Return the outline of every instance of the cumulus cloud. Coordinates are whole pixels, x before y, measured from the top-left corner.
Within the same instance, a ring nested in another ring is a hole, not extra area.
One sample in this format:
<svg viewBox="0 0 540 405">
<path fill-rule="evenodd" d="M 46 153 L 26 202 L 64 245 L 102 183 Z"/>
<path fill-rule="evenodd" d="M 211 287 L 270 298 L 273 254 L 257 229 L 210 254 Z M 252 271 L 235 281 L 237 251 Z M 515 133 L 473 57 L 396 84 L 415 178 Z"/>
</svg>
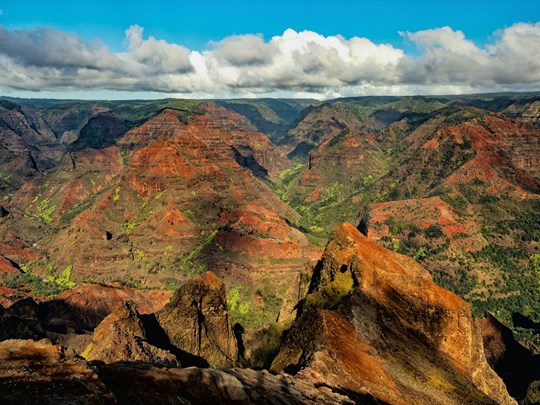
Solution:
<svg viewBox="0 0 540 405">
<path fill-rule="evenodd" d="M 227 38 L 216 44 L 214 49 L 204 53 L 210 71 L 224 84 L 231 88 L 249 89 L 253 91 L 290 90 L 294 91 L 327 89 L 365 82 L 391 81 L 396 79 L 395 69 L 400 59 L 404 56 L 404 52 L 387 45 L 377 45 L 364 38 L 354 38 L 347 40 L 340 36 L 325 37 L 317 33 L 309 31 L 297 32 L 289 28 L 280 36 L 273 37 L 265 43 L 260 36 L 247 36 Z"/>
<path fill-rule="evenodd" d="M 149 69 L 153 73 L 161 74 L 176 73 L 180 74 L 194 71 L 189 60 L 190 52 L 187 48 L 174 44 L 170 44 L 163 40 L 158 40 L 151 36 L 146 40 L 143 39 L 143 28 L 137 25 L 133 25 L 124 32 L 129 45 L 129 53 L 125 54 L 126 59 L 131 60 Z"/>
<path fill-rule="evenodd" d="M 150 36 L 145 38 L 143 26 L 134 25 L 125 30 L 125 51 L 114 52 L 101 42 L 88 43 L 76 35 L 48 28 L 29 30 L 8 30 L 0 26 L 0 88 L 5 90 L 30 91 L 57 91 L 104 90 L 179 94 L 207 97 L 274 95 L 296 95 L 325 97 L 370 94 L 452 93 L 540 88 L 540 24 L 519 23 L 495 33 L 495 42 L 480 48 L 462 32 L 445 27 L 415 32 L 402 32 L 402 37 L 419 47 L 419 54 L 414 57 L 391 45 L 375 43 L 367 38 L 335 36 L 324 36 L 312 31 L 298 32 L 288 28 L 283 34 L 266 40 L 260 35 L 234 35 L 210 44 L 210 49 L 200 52 Z"/>
<path fill-rule="evenodd" d="M 262 65 L 267 63 L 271 63 L 275 49 L 271 44 L 265 43 L 262 35 L 245 35 L 239 36 L 235 35 L 226 38 L 215 44 L 215 49 L 213 55 L 220 60 L 234 66 L 245 66 Z"/>
</svg>

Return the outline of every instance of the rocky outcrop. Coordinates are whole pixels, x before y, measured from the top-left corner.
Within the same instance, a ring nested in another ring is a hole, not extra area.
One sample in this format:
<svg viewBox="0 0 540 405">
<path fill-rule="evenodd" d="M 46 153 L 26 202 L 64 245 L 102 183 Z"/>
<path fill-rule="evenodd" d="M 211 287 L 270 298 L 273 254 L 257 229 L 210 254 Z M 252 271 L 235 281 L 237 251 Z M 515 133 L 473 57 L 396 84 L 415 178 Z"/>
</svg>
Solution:
<svg viewBox="0 0 540 405">
<path fill-rule="evenodd" d="M 49 204 L 58 208 L 52 216 L 68 222 L 51 241 L 48 251 L 53 251 L 58 270 L 71 266 L 73 280 L 80 282 L 101 282 L 107 284 L 117 280 L 157 287 L 190 277 L 194 268 L 228 273 L 234 281 L 246 288 L 253 298 L 250 303 L 265 315 L 260 324 L 276 319 L 280 308 L 256 302 L 256 284 L 272 282 L 277 273 L 292 282 L 306 263 L 313 259 L 308 240 L 294 225 L 300 215 L 278 198 L 269 185 L 269 180 L 291 164 L 266 135 L 250 131 L 257 131 L 245 118 L 216 105 L 209 104 L 185 121 L 180 110 L 167 108 L 140 126 L 129 131 L 111 147 L 91 151 L 87 149 L 67 154 L 61 171 L 68 177 L 89 177 L 86 169 L 95 169 L 97 173 L 81 185 L 80 181 L 64 182 L 66 186 L 56 191 Z M 69 173 L 67 156 L 77 157 L 83 166 L 75 172 Z M 246 218 L 255 226 L 244 230 L 240 219 Z M 101 161 L 108 162 L 107 170 L 97 167 Z M 247 269 L 242 274 L 228 269 Z M 86 203 L 77 205 L 79 198 L 85 199 Z"/>
<path fill-rule="evenodd" d="M 212 272 L 207 272 L 202 276 L 189 281 L 182 285 L 176 292 L 170 303 L 156 314 L 157 320 L 169 338 L 170 344 L 183 351 L 206 360 L 211 367 L 221 368 L 234 366 L 238 356 L 238 349 L 236 339 L 228 319 L 226 293 L 225 285 Z"/>
<path fill-rule="evenodd" d="M 268 372 L 243 369 L 225 370 L 190 368 L 161 368 L 145 363 L 127 363 L 105 364 L 99 362 L 87 363 L 81 358 L 70 356 L 59 346 L 52 345 L 49 341 L 10 340 L 0 343 L 0 396 L 5 403 L 23 403 L 28 404 L 43 403 L 82 404 L 121 403 L 144 404 L 156 403 L 185 405 L 206 403 L 225 404 L 251 404 L 255 403 L 276 404 L 354 404 L 352 400 L 345 395 L 324 388 L 320 388 L 286 375 L 273 375 Z M 367 397 L 363 403 L 371 403 Z"/>
<path fill-rule="evenodd" d="M 176 365 L 176 357 L 171 353 L 153 346 L 147 342 L 147 334 L 143 325 L 143 322 L 138 312 L 134 306 L 128 302 L 125 302 L 102 321 L 94 331 L 92 342 L 81 355 L 88 360 L 100 360 L 106 363 L 111 363 L 120 361 L 145 362 L 164 364 L 171 366 Z"/>
<path fill-rule="evenodd" d="M 30 109 L 26 109 L 14 103 L 3 101 L 0 105 L 0 193 L 5 188 L 11 191 L 18 189 L 24 181 L 39 175 L 40 171 L 51 169 L 61 157 L 65 149 L 56 138 L 54 133 L 50 127 L 40 115 Z"/>
<path fill-rule="evenodd" d="M 236 369 L 226 370 L 191 368 L 179 369 L 159 369 L 146 365 L 123 364 L 99 366 L 99 375 L 121 403 L 210 404 L 303 404 L 371 404 L 369 396 L 363 398 L 358 403 L 345 395 L 314 386 L 286 375 L 273 375 L 266 371 L 258 371 L 246 369 Z"/>
<path fill-rule="evenodd" d="M 371 395 L 391 404 L 473 403 L 514 404 L 502 381 L 488 365 L 484 356 L 480 334 L 472 320 L 471 311 L 464 301 L 433 283 L 429 274 L 412 259 L 387 250 L 370 241 L 351 225 L 346 223 L 334 232 L 315 271 L 309 293 L 301 311 L 272 365 L 272 370 L 296 373 L 298 378 L 348 392 Z"/>
</svg>

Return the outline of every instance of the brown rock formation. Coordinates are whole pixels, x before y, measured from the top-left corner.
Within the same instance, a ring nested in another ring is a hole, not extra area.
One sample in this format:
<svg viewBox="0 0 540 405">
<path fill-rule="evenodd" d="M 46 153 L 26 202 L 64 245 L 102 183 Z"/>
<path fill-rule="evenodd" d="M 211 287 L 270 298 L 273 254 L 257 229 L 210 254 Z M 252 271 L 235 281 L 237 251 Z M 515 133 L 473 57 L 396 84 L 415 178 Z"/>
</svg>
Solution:
<svg viewBox="0 0 540 405">
<path fill-rule="evenodd" d="M 95 330 L 92 341 L 81 356 L 88 360 L 100 360 L 106 363 L 111 363 L 121 361 L 144 362 L 160 363 L 170 365 L 176 365 L 176 359 L 174 355 L 166 351 L 153 346 L 147 342 L 147 338 L 143 323 L 139 314 L 134 306 L 128 302 L 125 302 L 102 321 Z"/>
<path fill-rule="evenodd" d="M 122 403 L 210 404 L 302 404 L 353 404 L 353 401 L 344 395 L 320 388 L 286 375 L 273 375 L 266 371 L 258 371 L 246 369 L 238 369 L 226 370 L 190 368 L 180 369 L 158 369 L 154 367 L 129 364 L 100 366 L 100 375 L 107 383 L 108 387 Z M 369 398 L 363 398 L 362 404 L 370 404 Z"/>
<path fill-rule="evenodd" d="M 79 358 L 68 356 L 60 346 L 55 346 L 46 340 L 38 341 L 11 340 L 0 343 L 0 398 L 6 403 L 40 404 L 45 403 L 80 404 L 126 403 L 141 404 L 159 403 L 164 404 L 251 404 L 255 403 L 276 404 L 354 404 L 347 396 L 297 380 L 287 375 L 273 375 L 265 371 L 259 371 L 238 369 L 224 370 L 191 368 L 160 368 L 144 363 L 89 364 Z"/>
<path fill-rule="evenodd" d="M 60 403 L 71 404 L 82 403 L 86 404 L 111 403 L 114 398 L 94 371 L 88 364 L 79 358 L 67 356 L 62 347 L 53 345 L 46 339 L 37 342 L 30 340 L 7 340 L 0 343 L 0 397 L 4 403 Z"/>
<path fill-rule="evenodd" d="M 24 181 L 40 175 L 40 171 L 52 168 L 57 160 L 61 157 L 65 149 L 56 138 L 54 133 L 50 127 L 40 115 L 29 109 L 23 108 L 19 105 L 9 102 L 1 102 L 0 107 L 0 170 L 2 174 L 0 182 L 0 192 L 7 190 L 13 191 L 20 187 Z"/>
<path fill-rule="evenodd" d="M 157 320 L 169 338 L 171 345 L 190 354 L 204 358 L 211 367 L 221 368 L 233 366 L 237 362 L 238 352 L 237 343 L 228 318 L 225 286 L 212 272 L 206 272 L 203 276 L 188 281 L 177 290 L 170 303 L 157 313 Z"/>
<path fill-rule="evenodd" d="M 128 132 L 112 146 L 98 150 L 84 150 L 68 153 L 59 171 L 76 178 L 79 172 L 86 179 L 94 169 L 98 172 L 84 188 L 77 181 L 64 183 L 73 185 L 56 191 L 48 206 L 59 208 L 52 216 L 69 223 L 56 234 L 47 250 L 55 252 L 52 259 L 57 265 L 57 271 L 72 265 L 72 279 L 77 282 L 100 282 L 108 284 L 117 280 L 128 281 L 150 287 L 159 287 L 210 269 L 231 281 L 243 285 L 253 296 L 253 303 L 265 316 L 261 323 L 275 319 L 280 309 L 256 303 L 254 286 L 278 277 L 286 284 L 293 283 L 304 265 L 314 258 L 308 240 L 293 224 L 300 216 L 275 195 L 267 182 L 291 164 L 265 134 L 249 132 L 256 130 L 245 118 L 221 107 L 209 104 L 204 106 L 204 113 L 194 113 L 189 120 L 183 120 L 179 110 L 166 109 L 140 126 Z M 70 175 L 68 156 L 78 157 L 82 166 Z M 72 205 L 64 195 L 84 198 L 87 204 Z M 42 275 L 46 269 L 40 262 L 34 271 Z M 94 167 L 108 161 L 107 170 Z M 286 299 L 281 291 L 276 293 L 280 299 Z M 28 193 L 28 201 L 33 201 L 32 193 Z M 230 269 L 246 269 L 243 273 Z"/>
<path fill-rule="evenodd" d="M 384 401 L 395 404 L 460 403 L 488 403 L 511 404 L 516 402 L 509 396 L 503 383 L 487 363 L 483 353 L 481 337 L 473 322 L 468 305 L 458 297 L 436 285 L 426 271 L 411 259 L 387 250 L 368 240 L 350 224 L 344 223 L 332 236 L 314 275 L 303 311 L 299 315 L 272 366 L 273 371 L 300 371 L 297 377 L 354 393 L 368 393 Z"/>
</svg>

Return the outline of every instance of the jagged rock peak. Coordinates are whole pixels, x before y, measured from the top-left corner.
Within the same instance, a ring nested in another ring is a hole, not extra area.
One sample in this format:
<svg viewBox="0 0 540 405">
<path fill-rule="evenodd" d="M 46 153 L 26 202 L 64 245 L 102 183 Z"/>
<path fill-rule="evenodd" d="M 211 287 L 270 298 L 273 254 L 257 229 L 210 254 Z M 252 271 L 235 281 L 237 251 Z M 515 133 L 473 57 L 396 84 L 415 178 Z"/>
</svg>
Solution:
<svg viewBox="0 0 540 405">
<path fill-rule="evenodd" d="M 334 232 L 315 271 L 308 295 L 301 311 L 272 365 L 272 371 L 287 371 L 296 373 L 299 378 L 354 393 L 370 394 L 383 401 L 394 404 L 471 403 L 485 403 L 514 404 L 502 381 L 489 366 L 486 361 L 479 332 L 472 320 L 470 308 L 463 300 L 435 284 L 427 271 L 410 258 L 385 249 L 367 239 L 353 225 L 345 223 Z"/>
<path fill-rule="evenodd" d="M 233 366 L 237 362 L 238 350 L 236 339 L 229 322 L 227 310 L 226 289 L 224 283 L 211 272 L 207 272 L 203 275 L 188 281 L 178 288 L 170 303 L 157 313 L 157 320 L 169 338 L 171 345 L 194 356 L 198 356 L 206 360 L 211 367 L 221 368 Z"/>
</svg>

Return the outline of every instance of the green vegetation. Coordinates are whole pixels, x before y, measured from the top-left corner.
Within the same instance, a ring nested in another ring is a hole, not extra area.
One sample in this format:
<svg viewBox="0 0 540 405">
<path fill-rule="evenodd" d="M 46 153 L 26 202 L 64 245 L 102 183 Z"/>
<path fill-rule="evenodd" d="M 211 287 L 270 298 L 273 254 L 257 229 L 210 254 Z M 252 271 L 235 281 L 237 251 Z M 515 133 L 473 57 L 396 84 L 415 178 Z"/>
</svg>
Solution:
<svg viewBox="0 0 540 405">
<path fill-rule="evenodd" d="M 120 193 L 121 189 L 118 185 L 115 189 L 114 194 L 112 198 L 114 202 L 117 202 L 120 198 Z"/>
<path fill-rule="evenodd" d="M 71 281 L 72 265 L 68 265 L 62 272 L 59 277 L 54 280 L 59 286 L 65 289 L 73 288 L 75 286 L 75 282 Z"/>
<path fill-rule="evenodd" d="M 440 224 L 436 223 L 438 224 L 433 224 L 424 230 L 424 234 L 430 239 L 435 239 L 444 237 L 444 233 L 441 228 Z"/>
<path fill-rule="evenodd" d="M 537 280 L 538 289 L 540 290 L 540 254 L 536 253 L 537 254 L 533 254 L 529 257 L 533 273 Z"/>
<path fill-rule="evenodd" d="M 288 197 L 296 182 L 298 178 L 305 168 L 305 163 L 303 162 L 295 161 L 291 169 L 286 169 L 279 174 L 278 179 L 274 185 L 274 190 L 279 197 L 285 202 L 288 202 Z"/>
<path fill-rule="evenodd" d="M 110 189 L 110 187 L 105 187 L 91 194 L 83 200 L 76 203 L 70 207 L 68 211 L 64 212 L 60 217 L 59 220 L 62 225 L 68 224 L 78 215 L 82 212 L 91 207 L 98 197 Z"/>
<path fill-rule="evenodd" d="M 8 174 L 4 174 L 1 170 L 0 172 L 0 180 L 1 180 L 7 183 L 9 182 L 12 176 L 12 173 Z"/>
<path fill-rule="evenodd" d="M 173 259 L 173 264 L 178 271 L 183 274 L 189 277 L 194 277 L 192 276 L 203 274 L 207 267 L 206 263 L 202 262 L 196 262 L 197 258 L 204 248 L 211 244 L 218 232 L 218 230 L 213 230 L 207 234 L 201 235 L 205 237 L 202 242 L 196 247 L 191 251 L 181 256 L 177 257 Z"/>
<path fill-rule="evenodd" d="M 29 289 L 33 296 L 43 296 L 53 298 L 62 292 L 64 288 L 55 282 L 51 282 L 36 275 L 28 272 L 24 273 L 6 273 L 0 274 L 0 284 L 7 287 L 22 290 Z"/>
<path fill-rule="evenodd" d="M 278 323 L 273 323 L 267 328 L 262 336 L 262 339 L 256 343 L 258 343 L 254 349 L 250 359 L 251 367 L 258 369 L 259 368 L 269 368 L 272 361 L 278 353 L 281 345 L 284 339 L 291 327 L 294 317 L 290 317 L 289 319 Z"/>
<path fill-rule="evenodd" d="M 46 198 L 39 203 L 36 210 L 36 213 L 39 218 L 39 219 L 48 224 L 50 224 L 53 220 L 51 216 L 56 210 L 56 206 L 51 206 L 50 203 L 50 199 Z"/>
<path fill-rule="evenodd" d="M 399 234 L 400 233 L 402 229 L 402 225 L 392 216 L 390 216 L 385 222 L 386 225 L 388 225 L 391 234 L 395 236 Z"/>
<path fill-rule="evenodd" d="M 274 322 L 283 302 L 279 297 L 283 291 L 276 291 L 276 287 L 270 284 L 267 280 L 263 280 L 260 287 L 255 292 L 250 289 L 231 280 L 226 279 L 225 283 L 231 286 L 227 290 L 227 299 L 229 318 L 232 324 L 238 323 L 246 329 L 257 328 Z"/>
<path fill-rule="evenodd" d="M 337 273 L 334 280 L 322 286 L 319 290 L 307 295 L 306 302 L 311 305 L 324 308 L 333 308 L 343 300 L 351 291 L 354 283 L 351 272 L 348 271 L 343 273 Z"/>
<path fill-rule="evenodd" d="M 149 218 L 155 211 L 151 208 L 153 200 L 149 200 L 142 203 L 141 208 L 139 209 L 131 220 L 125 220 L 122 224 L 122 228 L 129 234 L 133 232 L 138 226 Z M 119 188 L 117 186 L 117 191 Z"/>
<path fill-rule="evenodd" d="M 459 194 L 453 195 L 445 193 L 441 195 L 441 199 L 449 204 L 458 214 L 463 215 L 467 214 L 466 210 L 469 205 L 468 201 L 463 196 Z"/>
</svg>

